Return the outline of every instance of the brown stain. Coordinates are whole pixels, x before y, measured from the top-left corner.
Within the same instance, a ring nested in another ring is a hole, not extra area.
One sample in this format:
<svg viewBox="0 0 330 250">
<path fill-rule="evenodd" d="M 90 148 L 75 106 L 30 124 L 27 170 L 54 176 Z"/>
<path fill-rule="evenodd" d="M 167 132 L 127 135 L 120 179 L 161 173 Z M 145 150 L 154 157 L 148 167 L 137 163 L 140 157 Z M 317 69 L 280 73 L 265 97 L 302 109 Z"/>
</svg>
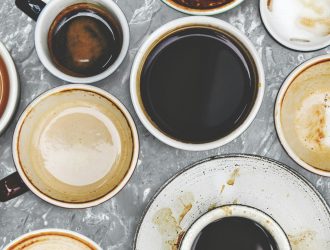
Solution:
<svg viewBox="0 0 330 250">
<path fill-rule="evenodd" d="M 227 181 L 227 185 L 233 186 L 234 185 L 236 180 L 239 175 L 239 168 L 236 168 L 233 172 L 230 177 Z"/>
<path fill-rule="evenodd" d="M 273 0 L 267 0 L 267 7 L 269 11 L 272 11 L 273 9 Z"/>
<path fill-rule="evenodd" d="M 231 216 L 232 214 L 232 209 L 230 207 L 224 206 L 226 207 L 221 207 L 221 208 L 224 212 L 226 217 L 227 216 Z"/>
<path fill-rule="evenodd" d="M 213 209 L 217 208 L 217 204 L 215 203 L 213 203 L 209 206 L 208 211 L 215 210 Z"/>
<path fill-rule="evenodd" d="M 220 194 L 222 194 L 223 193 L 225 189 L 225 185 L 223 183 L 220 189 Z"/>
<path fill-rule="evenodd" d="M 37 242 L 47 241 L 47 236 L 49 237 L 56 236 L 69 238 L 79 242 L 83 244 L 91 250 L 97 250 L 97 248 L 92 245 L 88 242 L 83 239 L 71 234 L 62 232 L 43 232 L 35 234 L 26 237 L 21 240 L 8 248 L 7 250 L 22 250 L 27 249 Z"/>
<path fill-rule="evenodd" d="M 158 231 L 162 237 L 164 249 L 169 250 L 178 250 L 185 232 L 180 225 L 185 217 L 193 207 L 194 198 L 192 193 L 186 193 L 181 196 L 177 198 L 178 205 L 181 207 L 181 212 L 176 219 L 171 208 L 163 208 L 157 211 L 153 217 L 152 221 L 156 226 Z"/>
<path fill-rule="evenodd" d="M 238 199 L 235 199 L 233 202 L 233 204 L 238 204 Z"/>
<path fill-rule="evenodd" d="M 314 238 L 316 233 L 315 232 L 310 230 L 307 230 L 305 231 L 295 235 L 290 235 L 289 233 L 288 237 L 291 244 L 292 245 L 297 247 L 301 246 L 301 244 L 307 245 L 308 243 L 308 241 L 312 241 Z"/>
</svg>

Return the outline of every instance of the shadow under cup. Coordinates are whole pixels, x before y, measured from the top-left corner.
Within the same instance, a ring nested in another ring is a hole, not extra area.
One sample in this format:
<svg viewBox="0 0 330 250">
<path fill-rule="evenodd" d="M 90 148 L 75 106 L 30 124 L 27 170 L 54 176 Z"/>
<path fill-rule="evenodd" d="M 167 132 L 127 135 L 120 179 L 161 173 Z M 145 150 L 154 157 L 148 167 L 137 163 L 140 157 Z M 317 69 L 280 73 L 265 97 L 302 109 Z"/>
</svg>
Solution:
<svg viewBox="0 0 330 250">
<path fill-rule="evenodd" d="M 114 196 L 126 183 L 134 170 L 138 151 L 137 135 L 134 123 L 128 113 L 118 101 L 112 99 L 100 90 L 94 91 L 93 87 L 84 88 L 72 87 L 44 94 L 33 102 L 23 114 L 18 124 L 15 134 L 13 146 L 15 162 L 20 176 L 30 189 L 43 199 L 52 203 L 61 202 L 56 205 L 79 204 L 95 205 L 93 201 L 99 203 Z"/>
</svg>

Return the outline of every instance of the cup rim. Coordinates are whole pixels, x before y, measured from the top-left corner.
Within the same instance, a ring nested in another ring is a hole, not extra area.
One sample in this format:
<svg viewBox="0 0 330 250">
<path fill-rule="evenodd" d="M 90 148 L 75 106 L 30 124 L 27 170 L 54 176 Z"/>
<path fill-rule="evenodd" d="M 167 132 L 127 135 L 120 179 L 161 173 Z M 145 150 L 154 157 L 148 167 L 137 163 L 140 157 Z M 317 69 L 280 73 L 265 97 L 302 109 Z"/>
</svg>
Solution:
<svg viewBox="0 0 330 250">
<path fill-rule="evenodd" d="M 32 231 L 24 234 L 18 237 L 4 247 L 4 250 L 6 250 L 18 243 L 26 238 L 28 239 L 29 238 L 32 236 L 45 233 L 56 233 L 70 235 L 74 236 L 86 242 L 94 247 L 98 250 L 102 250 L 102 248 L 95 242 L 91 239 L 86 236 L 76 232 L 69 230 L 65 229 L 53 228 L 48 228 L 46 229 L 41 229 Z"/>
<path fill-rule="evenodd" d="M 83 84 L 69 84 L 63 86 L 57 87 L 49 90 L 43 93 L 36 98 L 25 108 L 18 121 L 14 132 L 12 146 L 12 152 L 15 165 L 18 173 L 23 181 L 29 189 L 31 191 L 41 199 L 51 204 L 65 208 L 86 208 L 98 205 L 112 198 L 124 188 L 129 181 L 133 174 L 137 164 L 139 152 L 139 139 L 137 129 L 134 121 L 128 110 L 126 108 L 118 99 L 109 93 L 97 87 Z M 77 203 L 60 201 L 48 196 L 35 187 L 27 177 L 20 163 L 19 153 L 17 149 L 19 140 L 20 130 L 29 112 L 42 100 L 53 94 L 61 92 L 67 90 L 83 90 L 90 91 L 103 96 L 115 104 L 124 115 L 128 122 L 132 133 L 133 145 L 134 149 L 133 150 L 131 162 L 128 170 L 123 179 L 119 182 L 117 186 L 109 192 L 101 197 L 94 200 Z"/>
<path fill-rule="evenodd" d="M 8 126 L 10 122 L 14 116 L 18 105 L 20 93 L 20 85 L 18 76 L 15 64 L 10 54 L 3 43 L 0 42 L 0 55 L 4 62 L 8 73 L 9 79 L 9 94 L 7 104 L 6 104 L 4 112 L 0 119 L 0 135 L 3 133 Z"/>
<path fill-rule="evenodd" d="M 267 7 L 266 0 L 260 0 L 259 3 L 259 10 L 261 17 L 262 22 L 264 25 L 266 29 L 273 39 L 277 41 L 277 42 L 285 47 L 296 51 L 309 52 L 320 50 L 330 45 L 330 39 L 326 39 L 324 42 L 312 45 L 310 45 L 306 46 L 306 44 L 302 45 L 291 43 L 281 37 L 273 28 L 266 14 Z"/>
<path fill-rule="evenodd" d="M 226 22 L 212 17 L 200 16 L 192 16 L 180 18 L 165 24 L 152 33 L 144 42 L 138 51 L 133 62 L 130 77 L 130 93 L 132 102 L 135 110 L 141 122 L 154 137 L 166 144 L 172 147 L 184 150 L 193 151 L 201 151 L 213 149 L 224 145 L 235 139 L 245 131 L 250 125 L 256 116 L 261 106 L 265 88 L 265 77 L 262 63 L 255 48 L 246 36 L 233 26 Z M 250 53 L 255 65 L 258 77 L 257 90 L 255 101 L 250 112 L 247 117 L 240 126 L 227 135 L 211 142 L 196 144 L 183 142 L 172 138 L 161 131 L 152 123 L 146 115 L 141 106 L 137 90 L 137 78 L 139 74 L 139 70 L 144 59 L 150 48 L 164 35 L 171 31 L 183 26 L 184 27 L 191 25 L 203 25 L 220 29 L 227 32 L 232 35 L 240 41 Z"/>
<path fill-rule="evenodd" d="M 127 54 L 129 46 L 130 36 L 129 26 L 126 18 L 124 14 L 118 5 L 114 1 L 96 0 L 89 1 L 85 0 L 80 0 L 76 3 L 84 3 L 97 4 L 103 6 L 108 10 L 111 9 L 118 20 L 120 24 L 122 31 L 123 41 L 122 48 L 118 57 L 113 64 L 109 66 L 106 70 L 94 76 L 84 77 L 80 77 L 72 76 L 63 72 L 56 67 L 52 61 L 52 60 L 47 57 L 45 52 L 40 45 L 43 43 L 41 37 L 44 32 L 43 27 L 44 20 L 49 20 L 49 13 L 53 12 L 53 7 L 59 4 L 60 1 L 50 1 L 41 12 L 38 18 L 36 23 L 35 34 L 35 45 L 36 51 L 40 60 L 46 69 L 52 74 L 56 77 L 68 82 L 72 83 L 83 84 L 87 84 L 97 82 L 104 79 L 112 74 L 117 70 L 124 60 Z M 74 2 L 68 6 L 75 4 Z M 58 14 L 64 9 L 61 10 Z"/>
<path fill-rule="evenodd" d="M 330 54 L 326 54 L 328 55 L 323 55 L 312 58 L 306 61 L 295 68 L 288 76 L 285 80 L 281 87 L 279 91 L 276 99 L 274 112 L 275 122 L 275 126 L 280 142 L 290 157 L 299 165 L 309 171 L 316 174 L 328 177 L 330 177 L 330 171 L 327 171 L 316 168 L 299 158 L 292 148 L 290 146 L 284 135 L 282 128 L 281 121 L 281 110 L 283 100 L 285 96 L 286 92 L 291 85 L 295 78 L 303 72 L 308 68 L 316 64 L 321 62 L 330 60 Z"/>
<path fill-rule="evenodd" d="M 226 5 L 215 8 L 209 9 L 195 9 L 183 6 L 174 2 L 172 1 L 174 0 L 163 0 L 161 1 L 170 7 L 182 13 L 193 15 L 201 15 L 199 16 L 205 15 L 209 15 L 207 16 L 223 13 L 230 10 L 234 8 L 243 2 L 245 0 L 234 0 Z"/>
<path fill-rule="evenodd" d="M 272 235 L 280 250 L 291 250 L 291 246 L 287 235 L 283 229 L 277 221 L 273 217 L 262 211 L 256 208 L 250 206 L 238 204 L 230 204 L 221 206 L 207 212 L 202 215 L 190 226 L 181 240 L 179 250 L 190 250 L 193 243 L 199 233 L 208 225 L 218 220 L 231 217 L 240 217 L 248 219 L 258 223 Z"/>
</svg>

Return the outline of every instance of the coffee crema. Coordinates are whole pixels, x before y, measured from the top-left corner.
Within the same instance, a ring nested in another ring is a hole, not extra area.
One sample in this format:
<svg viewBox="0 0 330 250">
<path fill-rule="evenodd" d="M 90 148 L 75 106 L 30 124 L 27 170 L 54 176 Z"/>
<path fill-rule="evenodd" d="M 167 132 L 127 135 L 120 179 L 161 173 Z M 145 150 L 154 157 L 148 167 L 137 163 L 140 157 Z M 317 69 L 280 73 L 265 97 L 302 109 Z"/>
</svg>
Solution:
<svg viewBox="0 0 330 250">
<path fill-rule="evenodd" d="M 200 26 L 183 28 L 170 34 L 155 45 L 145 60 L 139 80 L 140 84 L 139 88 L 144 111 L 153 124 L 165 134 L 180 141 L 194 143 L 204 143 L 217 140 L 229 134 L 243 123 L 254 105 L 258 86 L 255 65 L 246 49 L 232 37 L 215 29 Z"/>
<path fill-rule="evenodd" d="M 206 226 L 199 234 L 196 238 L 191 249 L 192 250 L 217 250 L 221 249 L 228 250 L 278 250 L 278 246 L 271 234 L 258 223 L 246 218 L 240 217 L 227 217 L 214 222 Z"/>
<path fill-rule="evenodd" d="M 324 60 L 313 65 L 303 70 L 297 75 L 288 88 L 283 98 L 281 109 L 281 124 L 285 139 L 293 151 L 301 160 L 314 167 L 321 170 L 330 171 L 330 82 L 330 60 Z"/>
<path fill-rule="evenodd" d="M 39 250 L 43 249 L 52 250 L 97 250 L 97 248 L 93 246 L 89 243 L 82 239 L 76 236 L 69 234 L 54 232 L 46 232 L 44 233 L 39 233 L 34 235 L 28 236 L 24 238 L 17 243 L 9 247 L 5 250 Z"/>
<path fill-rule="evenodd" d="M 182 6 L 194 9 L 212 9 L 220 7 L 228 4 L 235 1 L 236 0 L 170 0 Z"/>
<path fill-rule="evenodd" d="M 48 35 L 48 46 L 51 58 L 57 67 L 65 73 L 73 76 L 84 77 L 94 76 L 101 73 L 110 67 L 116 60 L 121 52 L 123 40 L 122 33 L 120 26 L 113 16 L 109 13 L 103 7 L 88 3 L 80 3 L 68 7 L 57 16 L 51 26 Z"/>
<path fill-rule="evenodd" d="M 8 100 L 9 96 L 9 77 L 7 69 L 5 63 L 1 57 L 0 55 L 0 120 L 1 118 L 7 105 Z"/>
</svg>

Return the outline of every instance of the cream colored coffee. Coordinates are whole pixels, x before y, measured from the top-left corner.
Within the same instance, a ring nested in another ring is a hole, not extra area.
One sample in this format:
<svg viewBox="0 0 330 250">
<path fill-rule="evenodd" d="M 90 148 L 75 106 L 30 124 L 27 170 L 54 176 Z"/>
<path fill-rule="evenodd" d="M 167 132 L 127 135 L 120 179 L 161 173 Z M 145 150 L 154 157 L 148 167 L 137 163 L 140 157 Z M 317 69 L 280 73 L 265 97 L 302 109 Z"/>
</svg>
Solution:
<svg viewBox="0 0 330 250">
<path fill-rule="evenodd" d="M 106 98 L 93 92 L 82 90 L 70 90 L 48 96 L 35 106 L 25 120 L 21 130 L 21 140 L 19 147 L 21 162 L 25 173 L 36 188 L 43 193 L 52 198 L 66 202 L 83 202 L 95 200 L 105 195 L 111 191 L 119 184 L 126 174 L 130 166 L 133 152 L 133 141 L 131 129 L 124 115 L 116 105 Z"/>
<path fill-rule="evenodd" d="M 313 167 L 327 171 L 330 171 L 330 60 L 315 64 L 301 72 L 293 81 L 285 94 L 282 104 L 281 115 L 281 120 L 284 136 L 293 151 L 299 158 Z"/>
<path fill-rule="evenodd" d="M 57 233 L 42 233 L 30 236 L 23 239 L 17 243 L 10 247 L 6 250 L 62 250 L 96 250 L 96 248 L 87 242 L 79 238 L 72 235 L 69 235 Z"/>
</svg>

